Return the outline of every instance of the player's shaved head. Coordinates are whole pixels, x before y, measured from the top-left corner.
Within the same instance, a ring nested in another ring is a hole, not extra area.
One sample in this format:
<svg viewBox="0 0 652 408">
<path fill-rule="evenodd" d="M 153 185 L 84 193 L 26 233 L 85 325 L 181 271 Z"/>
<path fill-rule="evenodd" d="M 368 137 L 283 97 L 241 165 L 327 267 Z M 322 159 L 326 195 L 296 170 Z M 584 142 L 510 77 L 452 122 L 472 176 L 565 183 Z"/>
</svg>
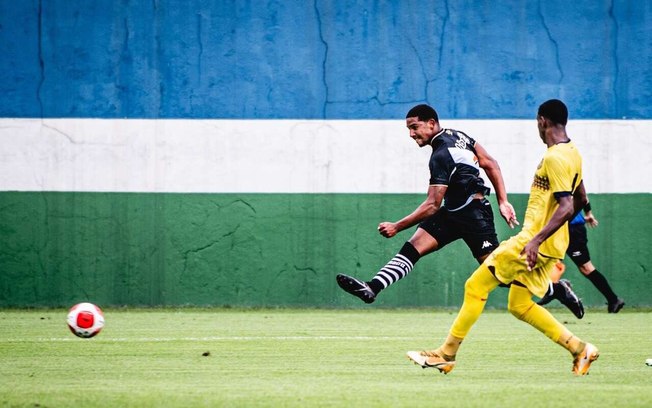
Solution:
<svg viewBox="0 0 652 408">
<path fill-rule="evenodd" d="M 438 123 L 438 115 L 434 108 L 426 104 L 420 104 L 410 109 L 405 118 L 418 117 L 419 121 L 427 122 L 428 120 L 433 119 Z"/>
<path fill-rule="evenodd" d="M 566 105 L 561 101 L 557 99 L 551 99 L 541 104 L 538 110 L 538 115 L 543 117 L 547 119 L 556 124 L 566 125 L 568 120 L 568 111 Z"/>
</svg>

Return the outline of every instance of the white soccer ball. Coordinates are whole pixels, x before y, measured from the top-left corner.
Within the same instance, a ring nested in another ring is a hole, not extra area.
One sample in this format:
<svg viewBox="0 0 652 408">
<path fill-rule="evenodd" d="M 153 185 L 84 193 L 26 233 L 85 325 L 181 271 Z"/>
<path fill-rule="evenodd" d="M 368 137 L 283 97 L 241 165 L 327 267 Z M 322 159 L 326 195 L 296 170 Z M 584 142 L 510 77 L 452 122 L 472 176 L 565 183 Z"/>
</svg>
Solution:
<svg viewBox="0 0 652 408">
<path fill-rule="evenodd" d="M 104 316 L 102 310 L 97 306 L 91 303 L 80 303 L 73 306 L 69 311 L 67 318 L 67 324 L 72 333 L 81 338 L 91 338 L 98 334 L 104 326 Z"/>
</svg>

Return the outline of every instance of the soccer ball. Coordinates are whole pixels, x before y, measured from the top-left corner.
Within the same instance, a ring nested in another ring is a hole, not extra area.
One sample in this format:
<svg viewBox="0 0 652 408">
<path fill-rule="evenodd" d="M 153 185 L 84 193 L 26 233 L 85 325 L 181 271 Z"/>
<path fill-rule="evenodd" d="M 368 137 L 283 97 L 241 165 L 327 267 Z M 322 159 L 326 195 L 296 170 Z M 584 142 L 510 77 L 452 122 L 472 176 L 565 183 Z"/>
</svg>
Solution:
<svg viewBox="0 0 652 408">
<path fill-rule="evenodd" d="M 102 310 L 97 306 L 91 303 L 80 303 L 73 306 L 69 311 L 67 318 L 67 324 L 72 333 L 81 338 L 91 338 L 98 334 L 104 326 L 104 316 Z"/>
</svg>

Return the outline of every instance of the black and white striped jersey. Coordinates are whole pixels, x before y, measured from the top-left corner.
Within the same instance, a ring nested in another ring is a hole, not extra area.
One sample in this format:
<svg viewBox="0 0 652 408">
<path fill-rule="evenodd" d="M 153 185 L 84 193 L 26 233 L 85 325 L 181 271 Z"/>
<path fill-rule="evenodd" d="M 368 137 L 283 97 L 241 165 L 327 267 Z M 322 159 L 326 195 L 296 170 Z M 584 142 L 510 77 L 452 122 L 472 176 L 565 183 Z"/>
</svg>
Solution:
<svg viewBox="0 0 652 408">
<path fill-rule="evenodd" d="M 448 185 L 444 198 L 444 207 L 449 211 L 455 211 L 461 209 L 471 201 L 474 194 L 481 193 L 488 195 L 490 190 L 485 184 L 480 174 L 478 160 L 475 149 L 475 140 L 464 133 L 453 129 L 443 129 L 430 141 L 433 149 L 429 162 L 430 174 L 430 185 Z"/>
</svg>

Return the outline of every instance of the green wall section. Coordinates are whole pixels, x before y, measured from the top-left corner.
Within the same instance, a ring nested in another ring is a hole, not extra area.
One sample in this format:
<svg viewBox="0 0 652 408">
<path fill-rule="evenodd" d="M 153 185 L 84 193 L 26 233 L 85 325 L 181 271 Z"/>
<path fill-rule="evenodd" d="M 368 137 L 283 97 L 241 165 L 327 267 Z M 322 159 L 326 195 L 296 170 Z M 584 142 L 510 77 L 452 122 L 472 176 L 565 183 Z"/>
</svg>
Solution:
<svg viewBox="0 0 652 408">
<path fill-rule="evenodd" d="M 423 199 L 423 195 L 285 194 L 176 194 L 0 192 L 0 307 L 67 306 L 79 301 L 91 301 L 101 305 L 190 305 L 364 307 L 362 303 L 339 290 L 333 277 L 340 271 L 368 279 L 394 255 L 411 233 L 406 231 L 389 240 L 381 237 L 375 229 L 380 221 L 397 219 L 413 210 Z M 652 306 L 649 252 L 649 232 L 652 228 L 652 194 L 616 195 L 593 195 L 590 200 L 601 225 L 589 235 L 594 264 L 606 275 L 619 295 L 630 305 Z M 461 302 L 464 282 L 476 265 L 467 248 L 460 241 L 420 261 L 410 276 L 383 293 L 377 302 L 378 306 L 458 306 Z M 567 260 L 567 274 L 587 305 L 603 305 L 604 299 Z M 512 195 L 511 199 L 522 220 L 527 195 Z M 506 290 L 498 289 L 488 305 L 499 307 L 504 305 Z M 499 218 L 499 238 L 504 239 L 512 233 Z"/>
</svg>

